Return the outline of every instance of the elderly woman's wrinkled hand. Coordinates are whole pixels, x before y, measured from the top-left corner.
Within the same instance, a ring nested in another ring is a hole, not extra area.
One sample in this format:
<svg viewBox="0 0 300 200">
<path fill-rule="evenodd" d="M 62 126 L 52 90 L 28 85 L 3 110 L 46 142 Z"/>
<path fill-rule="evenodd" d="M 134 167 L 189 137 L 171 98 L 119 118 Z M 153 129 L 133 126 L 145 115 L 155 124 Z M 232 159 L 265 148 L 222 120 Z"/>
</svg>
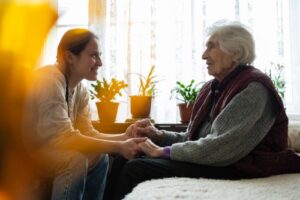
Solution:
<svg viewBox="0 0 300 200">
<path fill-rule="evenodd" d="M 127 138 L 138 137 L 143 137 L 148 135 L 144 133 L 143 128 L 151 127 L 152 126 L 154 127 L 150 120 L 148 119 L 142 119 L 137 121 L 133 124 L 132 124 L 126 129 L 125 134 Z M 142 129 L 137 129 L 140 128 Z M 149 132 L 148 130 L 147 132 Z"/>
<path fill-rule="evenodd" d="M 136 124 L 132 124 L 126 129 L 125 134 L 127 138 L 142 137 L 146 137 L 147 135 L 148 134 L 144 134 L 143 129 L 144 129 L 143 126 L 138 127 L 140 126 L 139 125 L 135 123 Z"/>
<path fill-rule="evenodd" d="M 144 128 L 149 126 L 153 126 L 153 125 L 149 119 L 147 118 L 143 119 L 142 119 L 135 122 L 135 124 L 139 127 Z"/>
<path fill-rule="evenodd" d="M 141 149 L 147 156 L 155 158 L 160 157 L 164 156 L 163 155 L 163 148 L 155 144 L 149 139 L 145 140 L 147 141 L 141 142 L 138 144 Z"/>
<path fill-rule="evenodd" d="M 159 134 L 160 136 L 161 132 L 151 123 L 149 125 L 145 126 L 140 126 L 140 124 L 136 124 L 136 126 L 135 126 L 133 131 L 136 136 L 139 137 L 147 137 L 151 139 L 156 141 Z"/>
<path fill-rule="evenodd" d="M 159 141 L 161 136 L 162 136 L 163 132 L 157 129 L 149 119 L 141 119 L 143 120 L 139 120 L 133 124 L 129 126 L 126 130 L 125 134 L 127 138 L 140 137 L 147 137 L 154 141 Z"/>
</svg>

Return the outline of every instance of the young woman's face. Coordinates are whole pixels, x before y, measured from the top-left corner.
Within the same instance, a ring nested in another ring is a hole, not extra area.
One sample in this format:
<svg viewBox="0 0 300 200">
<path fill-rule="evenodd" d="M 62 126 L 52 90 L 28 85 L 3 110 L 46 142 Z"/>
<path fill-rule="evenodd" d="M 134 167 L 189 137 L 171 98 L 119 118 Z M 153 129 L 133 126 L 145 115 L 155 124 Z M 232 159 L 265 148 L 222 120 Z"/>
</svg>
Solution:
<svg viewBox="0 0 300 200">
<path fill-rule="evenodd" d="M 89 41 L 89 42 L 83 50 L 77 56 L 73 54 L 73 64 L 72 68 L 74 69 L 73 72 L 73 76 L 77 76 L 80 80 L 85 79 L 92 81 L 97 80 L 97 74 L 98 68 L 102 66 L 102 63 L 100 58 L 100 54 L 96 38 Z"/>
<path fill-rule="evenodd" d="M 206 49 L 202 55 L 202 59 L 206 60 L 207 67 L 208 71 L 209 74 L 213 76 L 220 81 L 222 81 L 237 65 L 235 61 L 234 63 L 234 56 L 226 53 L 221 50 L 219 45 L 218 38 L 215 36 L 211 36 L 213 37 L 210 37 L 206 44 Z"/>
</svg>

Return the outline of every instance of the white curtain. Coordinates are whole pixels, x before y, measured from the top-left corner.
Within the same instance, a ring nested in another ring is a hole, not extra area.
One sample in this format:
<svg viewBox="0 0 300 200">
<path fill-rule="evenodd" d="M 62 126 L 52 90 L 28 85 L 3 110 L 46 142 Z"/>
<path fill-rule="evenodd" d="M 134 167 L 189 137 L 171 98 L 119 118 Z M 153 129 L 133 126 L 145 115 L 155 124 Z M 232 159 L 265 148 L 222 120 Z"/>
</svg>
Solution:
<svg viewBox="0 0 300 200">
<path fill-rule="evenodd" d="M 272 70 L 276 73 L 272 67 L 271 63 L 284 65 L 283 75 L 286 82 L 286 101 L 287 111 L 291 114 L 300 115 L 299 84 L 296 80 L 295 73 L 299 68 L 299 60 L 295 60 L 298 52 L 293 51 L 293 43 L 290 38 L 295 37 L 291 24 L 299 12 L 294 8 L 300 5 L 297 1 L 273 0 L 260 1 L 255 0 L 129 0 L 93 0 L 94 6 L 90 10 L 91 27 L 101 35 L 104 66 L 102 75 L 107 76 L 115 76 L 121 79 L 126 79 L 130 86 L 128 93 L 135 94 L 137 82 L 126 75 L 132 73 L 146 74 L 151 66 L 155 63 L 158 80 L 156 94 L 151 116 L 158 122 L 175 122 L 179 120 L 175 99 L 169 100 L 170 92 L 177 80 L 188 83 L 192 78 L 199 82 L 210 79 L 206 72 L 205 65 L 201 58 L 205 42 L 205 29 L 220 20 L 240 21 L 250 28 L 255 38 L 257 58 L 254 65 L 264 71 Z M 119 111 L 119 117 L 121 121 L 129 116 L 128 99 L 123 100 L 123 110 Z M 95 10 L 95 4 L 99 4 L 99 8 Z M 294 12 L 294 16 L 290 15 Z"/>
<path fill-rule="evenodd" d="M 256 52 L 257 56 L 254 65 L 264 71 L 272 70 L 275 74 L 277 72 L 272 67 L 271 63 L 284 65 L 283 76 L 286 82 L 285 104 L 290 117 L 300 116 L 300 84 L 297 80 L 300 73 L 300 52 L 299 48 L 300 44 L 300 23 L 298 19 L 300 15 L 300 1 L 296 0 L 221 0 L 121 0 L 86 0 L 90 7 L 85 11 L 81 8 L 81 13 L 88 12 L 88 26 L 99 35 L 102 55 L 103 66 L 100 71 L 100 77 L 124 79 L 129 83 L 128 95 L 120 99 L 121 105 L 118 115 L 118 122 L 130 117 L 128 96 L 137 92 L 138 81 L 130 73 L 138 73 L 146 75 L 153 63 L 156 67 L 156 73 L 158 81 L 151 116 L 158 122 L 164 123 L 179 122 L 179 117 L 176 99 L 170 99 L 170 90 L 175 87 L 176 80 L 187 83 L 194 78 L 197 82 L 206 81 L 213 78 L 207 75 L 205 63 L 200 59 L 205 46 L 206 35 L 206 29 L 214 23 L 221 20 L 239 21 L 249 27 L 253 34 L 256 42 Z M 96 111 L 93 119 L 97 118 Z M 95 111 L 93 102 L 92 106 Z"/>
<path fill-rule="evenodd" d="M 102 7 L 103 11 L 95 10 L 95 3 L 91 8 L 90 14 L 95 13 L 97 17 L 91 16 L 91 28 L 98 32 L 102 39 L 102 56 L 104 65 L 100 74 L 106 76 L 113 76 L 126 80 L 129 84 L 128 94 L 132 95 L 137 93 L 138 85 L 137 77 L 129 74 L 137 73 L 146 75 L 152 65 L 156 66 L 157 83 L 151 116 L 158 122 L 174 122 L 179 121 L 178 114 L 178 110 L 175 99 L 170 99 L 170 92 L 175 85 L 176 81 L 179 80 L 186 83 L 193 79 L 200 81 L 207 79 L 205 69 L 201 60 L 201 52 L 203 44 L 203 32 L 201 34 L 203 17 L 202 12 L 195 12 L 195 3 L 192 1 L 180 0 L 173 1 L 159 0 L 138 0 L 126 1 L 123 0 L 119 1 L 92 1 Z M 118 115 L 120 121 L 130 117 L 129 106 L 129 99 L 124 99 Z M 97 29 L 100 23 L 103 29 Z M 202 19 L 196 23 L 195 18 Z M 203 4 L 196 5 L 201 8 Z"/>
</svg>

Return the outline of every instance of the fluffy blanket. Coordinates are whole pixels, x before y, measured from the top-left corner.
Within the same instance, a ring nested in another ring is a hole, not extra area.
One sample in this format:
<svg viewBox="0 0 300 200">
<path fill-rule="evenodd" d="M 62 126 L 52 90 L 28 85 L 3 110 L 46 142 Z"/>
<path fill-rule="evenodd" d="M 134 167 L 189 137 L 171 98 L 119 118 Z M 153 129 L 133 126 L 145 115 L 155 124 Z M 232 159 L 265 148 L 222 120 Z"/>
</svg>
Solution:
<svg viewBox="0 0 300 200">
<path fill-rule="evenodd" d="M 298 174 L 288 174 L 273 176 L 265 178 L 250 179 L 246 179 L 234 181 L 230 180 L 222 180 L 206 179 L 202 178 L 198 179 L 186 178 L 169 178 L 146 181 L 140 184 L 129 194 L 124 198 L 127 200 L 151 200 L 174 199 L 194 200 L 198 199 L 203 200 L 257 200 L 300 200 L 300 173 Z"/>
</svg>

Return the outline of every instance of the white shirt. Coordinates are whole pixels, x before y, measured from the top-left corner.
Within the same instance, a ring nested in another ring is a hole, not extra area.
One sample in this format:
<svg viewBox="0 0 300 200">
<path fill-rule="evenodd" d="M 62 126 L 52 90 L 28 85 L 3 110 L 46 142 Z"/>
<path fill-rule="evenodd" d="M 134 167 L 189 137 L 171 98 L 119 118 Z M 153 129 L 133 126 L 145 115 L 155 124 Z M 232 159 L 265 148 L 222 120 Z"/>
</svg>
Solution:
<svg viewBox="0 0 300 200">
<path fill-rule="evenodd" d="M 71 134 L 77 134 L 94 135 L 98 133 L 93 127 L 90 120 L 89 95 L 87 90 L 81 82 L 74 89 L 73 93 L 69 91 L 69 95 L 66 99 L 66 93 L 67 86 L 65 77 L 59 69 L 55 66 L 49 66 L 38 69 L 34 79 L 32 88 L 30 89 L 26 105 L 24 120 L 25 133 L 24 137 L 26 144 L 33 148 L 38 148 L 42 145 L 55 145 L 59 143 L 63 143 L 65 137 L 67 137 Z"/>
</svg>

